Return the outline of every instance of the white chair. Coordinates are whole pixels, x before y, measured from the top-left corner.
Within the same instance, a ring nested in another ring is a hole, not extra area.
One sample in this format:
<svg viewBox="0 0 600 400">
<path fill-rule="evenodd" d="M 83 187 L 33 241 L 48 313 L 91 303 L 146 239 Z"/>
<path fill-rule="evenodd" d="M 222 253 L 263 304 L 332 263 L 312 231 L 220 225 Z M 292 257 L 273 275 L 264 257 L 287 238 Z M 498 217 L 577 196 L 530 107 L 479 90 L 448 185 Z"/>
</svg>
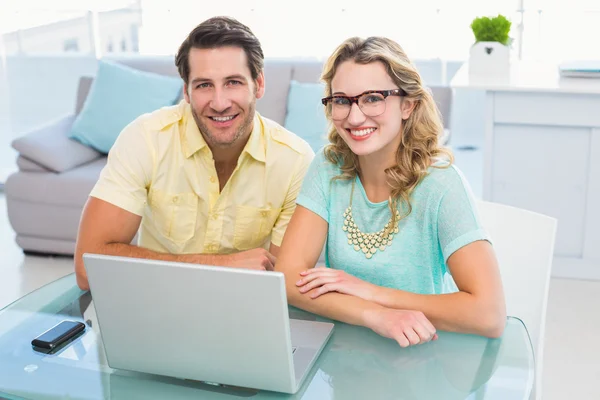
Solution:
<svg viewBox="0 0 600 400">
<path fill-rule="evenodd" d="M 557 225 L 557 220 L 544 215 L 500 204 L 478 201 L 477 205 L 482 224 L 490 235 L 498 260 L 506 299 L 507 315 L 517 317 L 525 323 L 532 341 L 535 361 L 535 384 L 531 399 L 541 400 L 544 337 L 548 294 Z"/>
</svg>

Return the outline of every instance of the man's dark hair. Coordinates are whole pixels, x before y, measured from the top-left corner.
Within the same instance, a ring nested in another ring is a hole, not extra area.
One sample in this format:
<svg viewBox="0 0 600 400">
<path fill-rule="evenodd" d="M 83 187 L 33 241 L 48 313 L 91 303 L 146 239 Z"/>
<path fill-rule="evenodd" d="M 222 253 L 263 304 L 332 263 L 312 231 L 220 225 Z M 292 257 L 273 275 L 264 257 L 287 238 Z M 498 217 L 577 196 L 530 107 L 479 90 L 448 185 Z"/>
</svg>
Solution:
<svg viewBox="0 0 600 400">
<path fill-rule="evenodd" d="M 181 45 L 175 58 L 175 63 L 178 69 L 180 75 L 187 85 L 190 73 L 189 58 L 190 48 L 206 49 L 210 49 L 228 46 L 232 46 L 241 48 L 245 51 L 248 64 L 253 80 L 256 80 L 263 68 L 264 62 L 264 57 L 260 42 L 248 27 L 232 18 L 226 17 L 213 17 L 203 22 L 193 29 Z"/>
</svg>

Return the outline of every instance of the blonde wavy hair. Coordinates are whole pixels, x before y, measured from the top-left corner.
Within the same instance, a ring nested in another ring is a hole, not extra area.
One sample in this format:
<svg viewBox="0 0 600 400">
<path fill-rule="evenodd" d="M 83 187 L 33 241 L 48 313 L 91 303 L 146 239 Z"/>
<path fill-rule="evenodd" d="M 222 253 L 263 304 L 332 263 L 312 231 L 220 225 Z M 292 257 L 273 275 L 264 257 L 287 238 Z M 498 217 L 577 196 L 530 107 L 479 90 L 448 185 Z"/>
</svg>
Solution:
<svg viewBox="0 0 600 400">
<path fill-rule="evenodd" d="M 342 43 L 325 63 L 321 79 L 325 84 L 325 97 L 332 96 L 331 83 L 340 64 L 349 60 L 359 64 L 367 64 L 375 62 L 383 63 L 389 75 L 398 87 L 407 93 L 406 98 L 414 100 L 415 105 L 409 118 L 402 122 L 401 143 L 396 152 L 396 164 L 385 170 L 391 191 L 388 201 L 392 216 L 392 223 L 388 229 L 392 229 L 397 219 L 395 210 L 403 203 L 407 208 L 400 216 L 400 220 L 409 215 L 412 210 L 410 199 L 411 193 L 427 174 L 427 170 L 437 158 L 449 161 L 437 168 L 447 168 L 453 161 L 452 153 L 439 144 L 439 138 L 443 130 L 441 116 L 430 92 L 423 85 L 419 74 L 399 44 L 385 37 L 370 37 L 366 39 L 353 37 Z M 333 179 L 350 180 L 356 178 L 359 172 L 358 156 L 353 153 L 332 124 L 331 109 L 328 105 L 326 115 L 332 127 L 328 134 L 330 144 L 325 147 L 325 157 L 332 163 L 340 166 L 342 173 Z"/>
</svg>

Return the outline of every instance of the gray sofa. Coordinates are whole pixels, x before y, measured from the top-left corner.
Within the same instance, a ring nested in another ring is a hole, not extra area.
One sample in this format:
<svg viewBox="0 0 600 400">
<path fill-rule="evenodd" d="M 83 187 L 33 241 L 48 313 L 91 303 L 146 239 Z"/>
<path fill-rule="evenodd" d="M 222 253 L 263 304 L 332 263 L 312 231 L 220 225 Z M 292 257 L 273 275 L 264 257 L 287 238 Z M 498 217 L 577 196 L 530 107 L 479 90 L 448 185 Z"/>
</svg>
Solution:
<svg viewBox="0 0 600 400">
<path fill-rule="evenodd" d="M 83 105 L 92 82 L 92 77 L 81 77 L 76 102 L 73 113 L 50 123 L 15 140 L 12 145 L 19 154 L 17 161 L 18 171 L 8 178 L 5 187 L 9 220 L 16 234 L 16 242 L 25 252 L 50 254 L 73 255 L 79 222 L 82 209 L 106 161 L 106 156 L 67 137 L 70 127 Z M 291 80 L 302 82 L 318 82 L 322 66 L 322 61 L 312 60 L 273 59 L 265 61 L 266 94 L 257 104 L 257 109 L 262 115 L 283 125 L 286 117 L 287 98 Z M 172 57 L 137 57 L 115 59 L 113 60 L 140 70 L 178 76 Z M 451 93 L 448 88 L 432 88 L 443 115 L 448 116 Z"/>
</svg>

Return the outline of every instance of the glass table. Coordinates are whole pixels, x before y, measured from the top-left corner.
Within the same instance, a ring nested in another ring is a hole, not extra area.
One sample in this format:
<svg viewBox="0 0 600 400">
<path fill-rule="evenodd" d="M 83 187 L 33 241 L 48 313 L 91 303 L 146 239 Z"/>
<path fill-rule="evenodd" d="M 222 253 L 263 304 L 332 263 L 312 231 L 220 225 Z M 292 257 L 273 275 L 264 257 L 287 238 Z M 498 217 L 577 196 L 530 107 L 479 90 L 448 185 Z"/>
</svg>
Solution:
<svg viewBox="0 0 600 400">
<path fill-rule="evenodd" d="M 520 320 L 508 317 L 504 336 L 499 339 L 487 339 L 479 336 L 440 332 L 438 341 L 404 349 L 391 340 L 381 337 L 367 329 L 337 322 L 332 337 L 298 393 L 292 395 L 220 386 L 199 382 L 113 369 L 107 363 L 90 293 L 82 291 L 76 286 L 75 275 L 71 274 L 33 292 L 0 311 L 0 397 L 11 399 L 217 399 L 268 399 L 283 398 L 306 399 L 457 399 L 528 399 L 534 383 L 534 361 L 532 347 L 527 330 Z M 87 323 L 87 332 L 54 354 L 45 354 L 34 351 L 30 340 L 64 319 L 78 320 Z M 290 307 L 290 318 L 320 320 L 324 319 Z"/>
</svg>

